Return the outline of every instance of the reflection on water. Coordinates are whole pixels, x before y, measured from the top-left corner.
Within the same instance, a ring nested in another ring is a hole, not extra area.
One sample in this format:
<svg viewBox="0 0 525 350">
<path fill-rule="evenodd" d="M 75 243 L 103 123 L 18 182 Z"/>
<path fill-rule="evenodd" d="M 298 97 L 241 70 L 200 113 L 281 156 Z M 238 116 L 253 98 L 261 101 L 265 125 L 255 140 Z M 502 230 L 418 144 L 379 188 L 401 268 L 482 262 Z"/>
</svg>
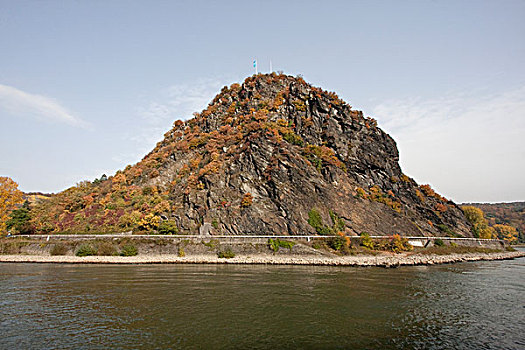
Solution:
<svg viewBox="0 0 525 350">
<path fill-rule="evenodd" d="M 396 269 L 336 267 L 196 265 L 66 265 L 44 264 L 0 264 L 0 348 L 42 349 L 47 348 L 225 348 L 346 348 L 505 349 L 525 348 L 521 334 L 525 329 L 524 281 L 525 258 L 511 261 L 472 263 L 426 267 L 404 267 Z"/>
</svg>

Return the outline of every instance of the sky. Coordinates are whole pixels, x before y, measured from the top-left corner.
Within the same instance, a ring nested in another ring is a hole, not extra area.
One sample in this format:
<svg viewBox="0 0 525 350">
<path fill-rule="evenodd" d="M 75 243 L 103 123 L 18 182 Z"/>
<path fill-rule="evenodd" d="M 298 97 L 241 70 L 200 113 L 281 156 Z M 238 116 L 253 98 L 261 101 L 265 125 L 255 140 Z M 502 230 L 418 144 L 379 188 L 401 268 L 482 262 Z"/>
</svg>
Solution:
<svg viewBox="0 0 525 350">
<path fill-rule="evenodd" d="M 525 201 L 525 1 L 197 1 L 16 1 L 0 0 L 0 176 L 12 177 L 23 191 L 59 192 L 84 180 L 91 180 L 137 162 L 160 141 L 176 119 L 190 119 L 193 112 L 202 110 L 223 86 L 242 81 L 254 73 L 252 63 L 256 57 L 260 73 L 268 72 L 270 59 L 274 70 L 293 75 L 300 74 L 311 84 L 336 93 L 355 108 L 378 120 L 378 124 L 397 141 L 402 170 L 421 184 L 428 183 L 441 194 L 457 202 Z"/>
</svg>

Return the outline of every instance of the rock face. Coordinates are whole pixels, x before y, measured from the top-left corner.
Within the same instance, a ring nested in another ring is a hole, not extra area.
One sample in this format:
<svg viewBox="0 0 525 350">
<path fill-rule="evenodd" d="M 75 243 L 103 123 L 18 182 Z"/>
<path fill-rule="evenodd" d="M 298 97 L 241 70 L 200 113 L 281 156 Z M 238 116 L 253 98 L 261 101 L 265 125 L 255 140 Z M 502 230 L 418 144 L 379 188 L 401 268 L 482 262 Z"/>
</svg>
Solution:
<svg viewBox="0 0 525 350">
<path fill-rule="evenodd" d="M 221 91 L 204 111 L 187 121 L 176 121 L 173 128 L 143 160 L 99 184 L 89 184 L 87 191 L 94 201 L 80 206 L 77 211 L 88 211 L 95 206 L 120 201 L 112 210 L 120 210 L 115 219 L 115 227 L 130 228 L 148 214 L 153 215 L 153 229 L 162 221 L 174 222 L 180 233 L 197 234 L 202 225 L 208 234 L 245 235 L 277 234 L 290 235 L 330 234 L 340 231 L 350 236 L 366 232 L 372 235 L 400 234 L 409 236 L 442 235 L 471 236 L 470 227 L 459 206 L 435 193 L 428 185 L 420 186 L 412 179 L 402 173 L 395 141 L 378 127 L 374 119 L 366 118 L 334 94 L 309 85 L 301 78 L 273 74 L 254 76 Z M 157 202 L 139 207 L 134 204 L 134 194 L 137 190 L 141 195 L 151 193 L 160 198 Z M 133 214 L 136 221 L 126 219 Z"/>
<path fill-rule="evenodd" d="M 469 235 L 470 229 L 460 209 L 452 202 L 444 200 L 430 189 L 420 188 L 413 180 L 402 174 L 399 164 L 399 156 L 395 141 L 378 127 L 373 119 L 365 119 L 361 112 L 353 110 L 335 95 L 310 86 L 301 79 L 286 76 L 261 75 L 246 79 L 243 85 L 223 90 L 204 112 L 184 124 L 179 123 L 146 159 L 167 150 L 169 156 L 160 159 L 159 176 L 152 179 L 147 177 L 136 180 L 141 185 L 164 186 L 176 179 L 176 183 L 170 191 L 170 199 L 179 209 L 171 214 L 177 221 L 182 230 L 191 232 L 204 223 L 216 222 L 215 234 L 277 234 L 294 235 L 313 234 L 317 231 L 308 222 L 312 209 L 321 215 L 323 226 L 334 227 L 329 211 L 344 220 L 344 231 L 353 234 L 368 232 L 372 234 L 437 235 L 446 226 L 460 234 Z M 188 175 L 179 176 L 186 171 Z"/>
</svg>

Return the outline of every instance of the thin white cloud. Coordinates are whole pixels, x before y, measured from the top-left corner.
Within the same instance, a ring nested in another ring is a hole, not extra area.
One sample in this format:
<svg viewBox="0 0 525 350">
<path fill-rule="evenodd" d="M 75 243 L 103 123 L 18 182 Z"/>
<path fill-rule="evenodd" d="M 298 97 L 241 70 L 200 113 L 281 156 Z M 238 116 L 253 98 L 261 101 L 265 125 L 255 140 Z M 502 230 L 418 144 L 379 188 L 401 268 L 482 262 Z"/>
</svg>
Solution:
<svg viewBox="0 0 525 350">
<path fill-rule="evenodd" d="M 28 93 L 10 86 L 0 84 L 0 108 L 16 116 L 30 116 L 38 119 L 63 123 L 76 127 L 80 127 L 84 128 L 89 125 L 81 119 L 75 116 L 53 99 L 45 96 Z"/>
<path fill-rule="evenodd" d="M 220 91 L 223 86 L 231 84 L 235 79 L 219 78 L 214 79 L 198 79 L 193 83 L 175 84 L 159 91 L 158 96 L 145 106 L 137 108 L 137 116 L 136 123 L 137 127 L 132 134 L 128 134 L 124 137 L 128 140 L 134 141 L 137 145 L 133 152 L 114 156 L 113 159 L 116 163 L 123 164 L 130 164 L 138 161 L 148 152 L 152 150 L 156 143 L 161 140 L 166 132 L 171 129 L 174 121 L 179 119 L 183 120 L 187 120 L 193 117 L 193 112 L 201 112 L 212 100 Z"/>
<path fill-rule="evenodd" d="M 179 119 L 186 120 L 191 118 L 194 112 L 199 112 L 207 106 L 224 85 L 227 85 L 230 80 L 226 79 L 200 79 L 193 83 L 189 84 L 179 84 L 173 85 L 161 91 L 157 100 L 151 102 L 148 107 L 139 109 L 140 116 L 151 124 L 160 124 L 167 120 L 173 121 Z"/>
<path fill-rule="evenodd" d="M 173 122 L 178 119 L 185 120 L 192 118 L 194 112 L 201 112 L 212 100 L 220 91 L 223 86 L 227 85 L 232 80 L 226 79 L 201 79 L 191 84 L 179 84 L 170 86 L 159 93 L 159 96 L 146 107 L 138 108 L 138 114 L 142 121 L 142 130 L 137 134 L 129 138 L 143 145 L 148 145 L 148 151 L 162 138 L 164 133 L 168 131 L 172 126 Z"/>
<path fill-rule="evenodd" d="M 392 135 L 398 144 L 402 166 L 406 172 L 421 182 L 429 182 L 441 192 L 459 202 L 476 201 L 509 201 L 525 199 L 525 184 L 522 179 L 525 167 L 525 87 L 492 95 L 452 94 L 431 100 L 411 99 L 386 101 L 374 107 L 371 114 L 379 121 L 380 126 Z"/>
</svg>

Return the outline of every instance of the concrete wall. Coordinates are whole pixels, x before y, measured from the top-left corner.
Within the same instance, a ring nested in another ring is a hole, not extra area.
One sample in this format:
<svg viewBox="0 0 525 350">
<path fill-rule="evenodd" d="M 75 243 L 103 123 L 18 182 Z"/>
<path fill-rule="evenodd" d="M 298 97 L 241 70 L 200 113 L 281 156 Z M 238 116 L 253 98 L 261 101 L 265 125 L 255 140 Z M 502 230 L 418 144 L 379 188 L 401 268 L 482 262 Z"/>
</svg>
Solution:
<svg viewBox="0 0 525 350">
<path fill-rule="evenodd" d="M 97 240 L 120 241 L 124 239 L 138 240 L 142 244 L 159 245 L 189 243 L 195 245 L 212 240 L 218 240 L 221 245 L 234 244 L 236 245 L 241 244 L 266 245 L 269 238 L 277 238 L 291 241 L 302 242 L 310 242 L 314 240 L 326 240 L 331 238 L 331 236 L 213 236 L 207 235 L 203 236 L 175 235 L 140 235 L 118 234 L 102 235 L 34 235 L 14 236 L 44 244 L 63 241 L 74 242 Z M 430 247 L 435 245 L 435 241 L 439 239 L 446 245 L 453 243 L 459 246 L 480 247 L 495 249 L 503 249 L 507 245 L 503 240 L 489 239 L 461 238 L 439 237 L 406 237 L 414 247 Z M 360 238 L 352 235 L 351 239 L 353 245 L 359 245 Z M 370 236 L 374 239 L 388 239 L 388 237 L 382 236 Z"/>
</svg>

